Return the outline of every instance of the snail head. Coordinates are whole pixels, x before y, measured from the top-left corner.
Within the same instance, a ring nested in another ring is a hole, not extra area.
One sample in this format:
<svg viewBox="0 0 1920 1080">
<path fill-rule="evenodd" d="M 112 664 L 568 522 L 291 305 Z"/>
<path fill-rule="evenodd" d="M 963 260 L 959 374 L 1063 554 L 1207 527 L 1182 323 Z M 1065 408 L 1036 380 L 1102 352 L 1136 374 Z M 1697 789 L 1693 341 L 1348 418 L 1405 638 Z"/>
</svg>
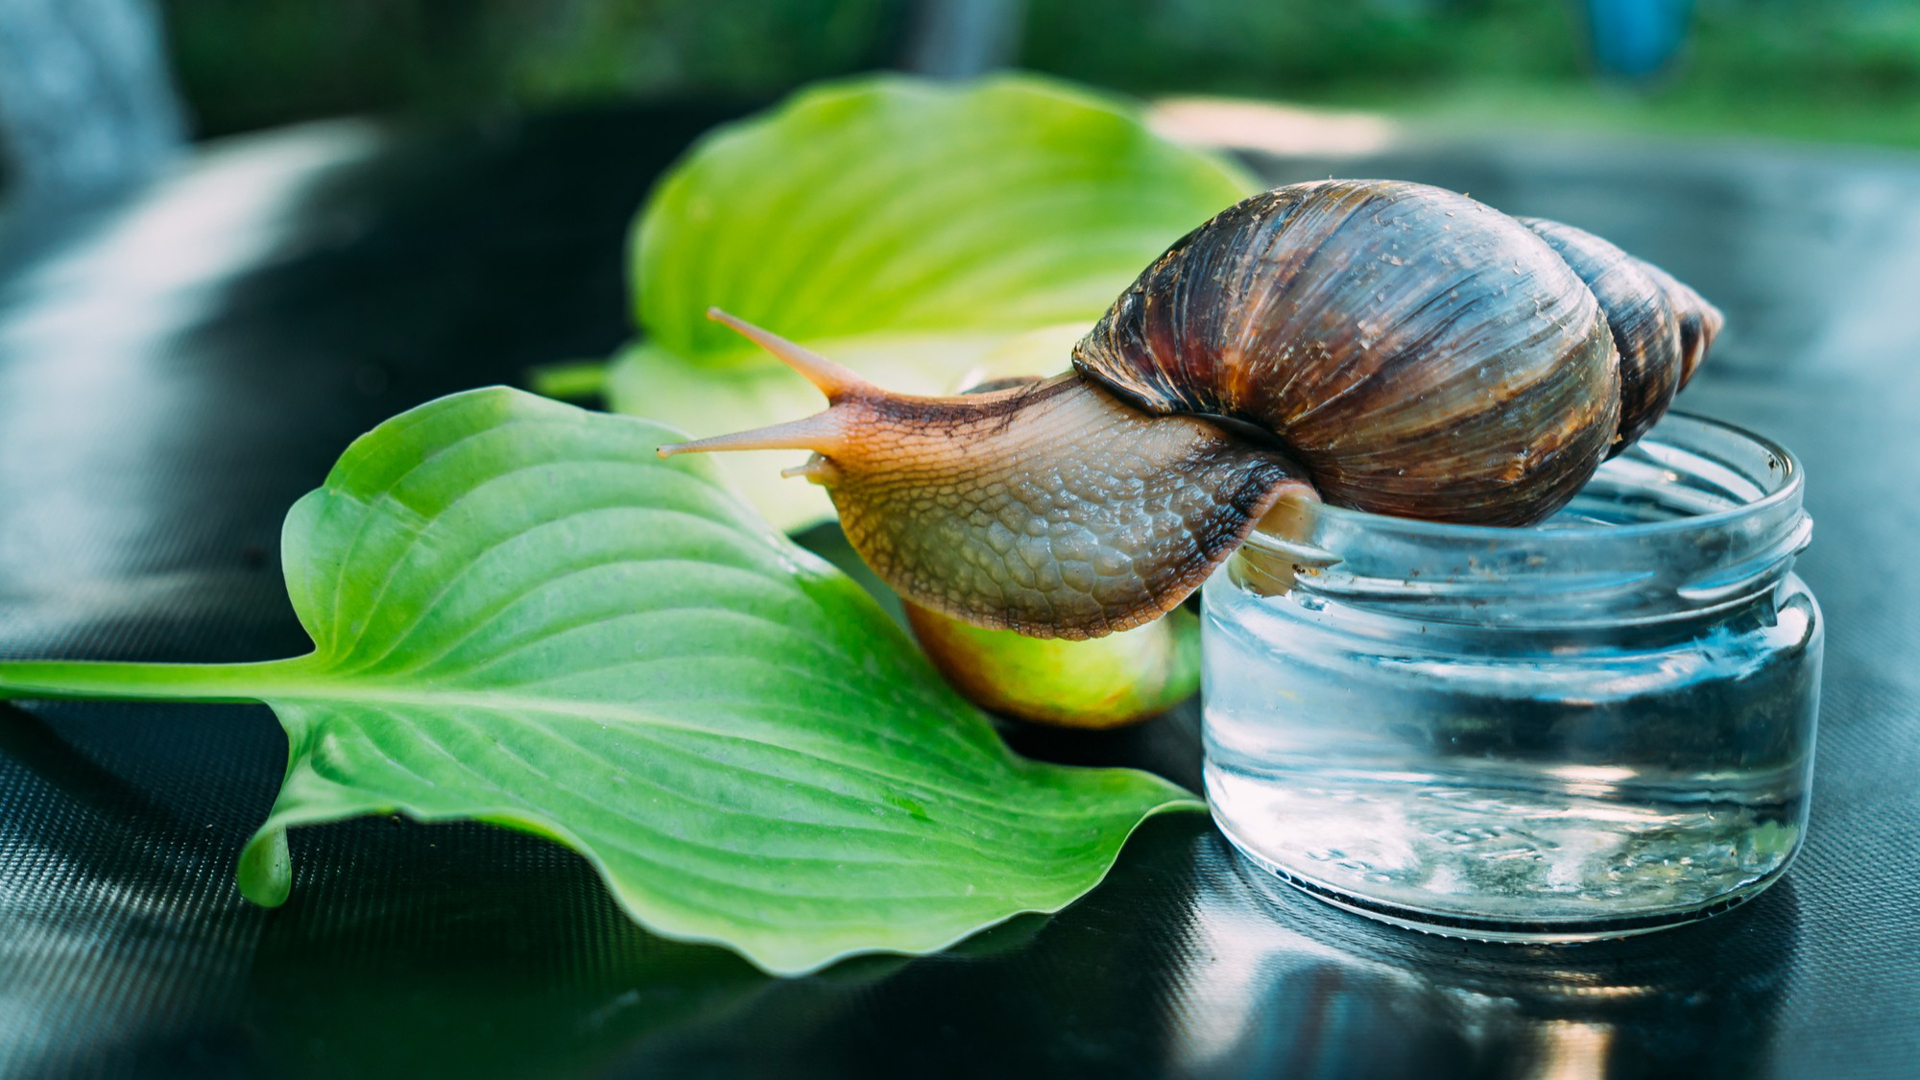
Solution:
<svg viewBox="0 0 1920 1080">
<path fill-rule="evenodd" d="M 829 399 L 827 410 L 789 423 L 662 447 L 660 453 L 777 449 L 812 450 L 808 463 L 785 472 L 827 487 L 850 543 L 889 585 L 916 604 L 982 626 L 1050 637 L 1095 637 L 1153 620 L 1185 599 L 1282 496 L 1315 497 L 1302 472 L 1283 452 L 1197 418 L 1143 414 L 1075 373 L 983 393 L 938 397 L 895 394 L 796 344 L 718 310 L 708 313 L 767 349 L 813 383 Z"/>
</svg>

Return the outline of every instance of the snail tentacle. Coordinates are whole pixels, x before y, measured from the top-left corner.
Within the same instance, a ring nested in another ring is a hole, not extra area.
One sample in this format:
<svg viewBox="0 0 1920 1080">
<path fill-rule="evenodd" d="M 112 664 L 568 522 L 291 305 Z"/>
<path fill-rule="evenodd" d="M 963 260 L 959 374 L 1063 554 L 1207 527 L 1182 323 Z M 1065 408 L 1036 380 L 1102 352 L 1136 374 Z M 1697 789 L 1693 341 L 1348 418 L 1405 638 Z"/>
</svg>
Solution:
<svg viewBox="0 0 1920 1080">
<path fill-rule="evenodd" d="M 794 472 L 828 488 L 850 542 L 888 585 L 915 604 L 979 625 L 1042 636 L 1076 638 L 1099 636 L 1148 622 L 1175 606 L 1239 545 L 1280 497 L 1318 498 L 1301 469 L 1283 453 L 1193 417 L 1153 417 L 1134 409 L 1075 373 L 995 391 L 946 397 L 900 395 L 866 384 L 840 395 L 823 413 L 787 424 L 661 448 L 661 453 L 774 448 L 813 449 L 815 457 Z"/>
<path fill-rule="evenodd" d="M 881 578 L 912 603 L 977 625 L 1051 637 L 1094 637 L 1148 621 L 1178 604 L 1289 494 L 1399 516 L 1475 524 L 1524 525 L 1544 519 L 1569 501 L 1605 459 L 1647 430 L 1693 373 L 1722 323 L 1719 312 L 1669 275 L 1580 230 L 1550 222 L 1515 219 L 1453 192 L 1397 181 L 1322 181 L 1259 194 L 1219 213 L 1150 264 L 1073 350 L 1071 374 L 968 395 L 928 398 L 891 393 L 807 349 L 718 311 L 709 313 L 779 356 L 827 395 L 828 409 L 804 420 L 662 448 L 661 452 L 785 448 L 813 450 L 808 464 L 787 471 L 827 487 L 849 540 Z"/>
</svg>

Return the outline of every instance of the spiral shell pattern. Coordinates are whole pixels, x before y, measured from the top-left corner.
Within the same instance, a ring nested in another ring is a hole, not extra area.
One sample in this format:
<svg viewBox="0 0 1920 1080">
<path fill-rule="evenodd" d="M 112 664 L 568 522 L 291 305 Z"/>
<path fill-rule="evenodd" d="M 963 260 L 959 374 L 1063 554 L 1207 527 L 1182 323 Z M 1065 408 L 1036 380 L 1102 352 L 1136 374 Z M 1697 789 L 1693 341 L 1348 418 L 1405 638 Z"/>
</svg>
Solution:
<svg viewBox="0 0 1920 1080">
<path fill-rule="evenodd" d="M 1457 193 L 1407 182 L 1343 180 L 1288 186 L 1243 200 L 1180 240 L 1142 273 L 1073 352 L 1076 369 L 1148 413 L 1216 415 L 1262 428 L 1302 467 L 1326 500 L 1384 514 L 1477 524 L 1524 525 L 1545 518 L 1567 502 L 1605 458 L 1641 433 L 1661 415 L 1720 325 L 1718 312 L 1672 278 L 1591 235 L 1557 223 L 1515 219 Z"/>
</svg>

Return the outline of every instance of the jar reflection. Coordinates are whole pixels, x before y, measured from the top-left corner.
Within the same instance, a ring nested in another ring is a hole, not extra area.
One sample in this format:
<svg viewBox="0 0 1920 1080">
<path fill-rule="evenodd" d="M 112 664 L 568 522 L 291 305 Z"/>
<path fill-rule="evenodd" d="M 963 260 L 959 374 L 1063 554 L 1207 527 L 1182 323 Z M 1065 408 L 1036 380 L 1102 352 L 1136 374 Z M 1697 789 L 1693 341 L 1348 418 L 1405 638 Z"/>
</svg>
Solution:
<svg viewBox="0 0 1920 1080">
<path fill-rule="evenodd" d="M 1181 951 L 1186 967 L 1175 979 L 1173 1062 L 1179 1075 L 1215 1080 L 1245 1077 L 1747 1077 L 1765 1074 L 1774 1019 L 1786 981 L 1798 918 L 1790 886 L 1775 889 L 1738 919 L 1712 921 L 1667 935 L 1591 944 L 1574 948 L 1488 944 L 1409 934 L 1344 915 L 1291 890 L 1245 858 L 1224 850 L 1202 867 L 1199 894 Z"/>
</svg>

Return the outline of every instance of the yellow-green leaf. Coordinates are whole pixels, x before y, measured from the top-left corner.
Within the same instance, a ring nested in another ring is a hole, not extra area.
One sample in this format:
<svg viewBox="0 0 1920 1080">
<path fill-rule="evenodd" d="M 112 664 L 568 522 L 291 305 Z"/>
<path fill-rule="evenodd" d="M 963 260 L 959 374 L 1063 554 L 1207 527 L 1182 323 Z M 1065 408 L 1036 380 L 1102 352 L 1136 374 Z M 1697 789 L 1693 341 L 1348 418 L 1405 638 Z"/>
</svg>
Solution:
<svg viewBox="0 0 1920 1080">
<path fill-rule="evenodd" d="M 658 418 L 702 436 L 805 415 L 822 404 L 809 386 L 703 315 L 714 305 L 811 347 L 896 390 L 927 394 L 952 392 L 971 375 L 1053 374 L 1066 369 L 1069 346 L 1153 258 L 1184 233 L 1255 188 L 1248 176 L 1219 158 L 1169 143 L 1147 130 L 1130 105 L 1047 80 L 1011 75 L 958 86 L 884 75 L 804 90 L 771 112 L 718 130 L 701 141 L 658 185 L 637 222 L 630 261 L 643 344 L 623 352 L 609 372 L 608 399 L 620 411 Z M 795 455 L 745 455 L 724 465 L 776 525 L 790 531 L 831 514 L 824 496 L 776 475 Z"/>
</svg>

